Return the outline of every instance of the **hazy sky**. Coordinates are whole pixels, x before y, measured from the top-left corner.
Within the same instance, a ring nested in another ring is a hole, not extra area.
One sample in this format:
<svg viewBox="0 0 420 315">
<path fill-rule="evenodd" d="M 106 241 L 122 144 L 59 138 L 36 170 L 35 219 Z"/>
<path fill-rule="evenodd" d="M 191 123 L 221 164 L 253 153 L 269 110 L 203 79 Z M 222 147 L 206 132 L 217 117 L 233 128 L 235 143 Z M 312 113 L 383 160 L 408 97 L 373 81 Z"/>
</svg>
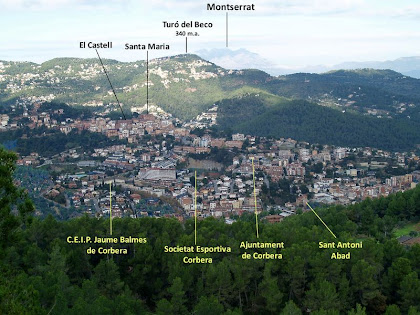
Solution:
<svg viewBox="0 0 420 315">
<path fill-rule="evenodd" d="M 233 49 L 244 48 L 257 53 L 275 64 L 285 66 L 299 66 L 323 64 L 329 65 L 347 61 L 387 60 L 407 56 L 420 55 L 420 1 L 415 0 L 255 0 L 253 2 L 232 0 L 216 4 L 255 4 L 256 12 L 229 12 L 229 47 Z M 96 57 L 94 50 L 78 49 L 79 41 L 113 41 L 115 47 L 111 50 L 101 50 L 102 57 L 126 61 L 145 59 L 145 51 L 124 51 L 124 43 L 146 43 L 153 42 L 170 44 L 171 51 L 151 52 L 151 57 L 185 53 L 185 39 L 175 36 L 175 29 L 163 29 L 163 22 L 190 21 L 213 22 L 213 28 L 200 31 L 201 37 L 189 39 L 189 52 L 207 48 L 225 48 L 225 12 L 206 11 L 207 2 L 199 0 L 140 0 L 0 0 L 0 60 L 23 60 L 40 62 L 56 57 Z"/>
</svg>

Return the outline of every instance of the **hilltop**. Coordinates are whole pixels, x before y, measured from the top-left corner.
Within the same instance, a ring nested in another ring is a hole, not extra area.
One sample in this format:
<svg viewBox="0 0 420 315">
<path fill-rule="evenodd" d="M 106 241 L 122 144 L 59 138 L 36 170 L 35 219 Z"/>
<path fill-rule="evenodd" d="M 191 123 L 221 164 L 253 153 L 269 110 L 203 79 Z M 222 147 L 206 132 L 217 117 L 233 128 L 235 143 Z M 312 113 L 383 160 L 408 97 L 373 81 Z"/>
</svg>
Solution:
<svg viewBox="0 0 420 315">
<path fill-rule="evenodd" d="M 370 117 L 350 112 L 342 112 L 336 109 L 322 106 L 303 100 L 291 100 L 267 94 L 251 94 L 244 96 L 218 102 L 219 110 L 218 121 L 220 129 L 229 129 L 234 132 L 264 136 L 270 136 L 291 138 L 312 143 L 332 144 L 341 146 L 360 147 L 371 147 L 392 150 L 409 150 L 415 144 L 420 143 L 420 132 L 417 123 L 407 120 Z"/>
<path fill-rule="evenodd" d="M 149 98 L 151 102 L 182 119 L 191 119 L 211 106 L 214 102 L 240 94 L 250 86 L 258 86 L 267 75 L 258 71 L 238 71 L 226 70 L 202 59 L 195 55 L 180 55 L 171 57 L 149 60 Z M 17 99 L 35 96 L 52 97 L 57 101 L 79 106 L 97 105 L 115 102 L 111 90 L 98 59 L 58 58 L 40 64 L 17 62 L 2 62 L 0 66 L 1 80 L 0 89 L 1 93 L 0 102 L 7 103 L 14 103 Z M 104 63 L 120 100 L 126 108 L 142 106 L 146 103 L 146 61 L 127 62 L 105 59 Z"/>
<path fill-rule="evenodd" d="M 420 122 L 420 80 L 406 76 L 391 70 L 360 69 L 356 70 L 336 70 L 321 74 L 300 73 L 275 77 L 259 70 L 227 70 L 192 54 L 187 54 L 149 60 L 149 81 L 146 82 L 146 61 L 124 62 L 108 59 L 103 60 L 113 85 L 125 111 L 129 112 L 134 107 L 143 107 L 146 102 L 146 87 L 149 86 L 149 102 L 182 120 L 189 120 L 206 111 L 216 103 L 226 104 L 231 100 L 237 104 L 233 113 L 223 112 L 223 105 L 218 111 L 221 128 L 261 135 L 290 136 L 309 141 L 346 145 L 371 145 L 394 150 L 410 148 L 420 142 L 417 130 Z M 49 101 L 54 100 L 74 106 L 94 106 L 98 109 L 108 104 L 115 104 L 114 96 L 98 59 L 58 58 L 39 64 L 24 62 L 0 62 L 0 103 L 11 104 L 16 102 Z M 240 104 L 247 95 L 267 95 L 254 104 Z M 249 117 L 246 125 L 240 126 L 241 120 L 248 115 L 245 111 L 254 113 L 256 109 L 258 115 Z M 305 120 L 297 115 L 303 108 Z M 278 103 L 288 103 L 287 107 L 278 107 Z M 302 132 L 308 128 L 319 132 Z M 307 103 L 291 102 L 293 100 L 303 100 Z M 317 122 L 316 127 L 306 122 Z M 345 126 L 358 126 L 355 130 Z"/>
</svg>

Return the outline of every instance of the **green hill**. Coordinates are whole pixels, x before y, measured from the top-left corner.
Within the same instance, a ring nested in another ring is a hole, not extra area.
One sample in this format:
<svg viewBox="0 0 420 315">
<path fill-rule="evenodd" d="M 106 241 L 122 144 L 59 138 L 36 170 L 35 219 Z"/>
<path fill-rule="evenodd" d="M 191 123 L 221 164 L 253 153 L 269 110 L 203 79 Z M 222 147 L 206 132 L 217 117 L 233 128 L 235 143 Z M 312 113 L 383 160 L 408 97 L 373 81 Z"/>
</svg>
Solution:
<svg viewBox="0 0 420 315">
<path fill-rule="evenodd" d="M 236 71 L 228 71 L 202 59 L 195 55 L 180 55 L 171 57 L 149 60 L 149 101 L 182 119 L 191 119 L 205 110 L 217 101 L 251 91 L 265 83 L 269 75 L 258 70 Z M 23 97 L 54 95 L 55 101 L 82 106 L 92 101 L 101 101 L 105 103 L 115 103 L 109 84 L 98 59 L 62 58 L 57 58 L 39 65 L 32 63 L 11 63 L 5 62 L 3 71 L 4 79 L 0 85 L 0 102 L 6 103 L 11 100 Z M 115 60 L 105 59 L 103 61 L 119 99 L 127 110 L 134 106 L 143 106 L 146 102 L 146 61 L 126 62 L 120 62 Z"/>
<path fill-rule="evenodd" d="M 297 99 L 304 99 L 325 105 L 347 109 L 351 109 L 361 113 L 366 113 L 369 111 L 379 110 L 379 115 L 405 118 L 410 114 L 412 120 L 420 121 L 418 108 L 420 105 L 420 80 L 405 76 L 394 71 L 388 70 L 361 69 L 357 70 L 339 70 L 321 74 L 307 74 L 303 73 L 281 76 L 265 84 L 265 88 L 272 93 L 275 94 Z"/>
<path fill-rule="evenodd" d="M 341 70 L 320 74 L 297 74 L 275 77 L 258 70 L 226 70 L 195 55 L 188 54 L 149 60 L 149 83 L 146 82 L 146 61 L 124 62 L 107 59 L 103 60 L 110 78 L 125 111 L 129 112 L 132 107 L 144 106 L 146 102 L 146 86 L 149 85 L 149 101 L 182 120 L 192 119 L 219 101 L 221 105 L 218 120 L 222 128 L 262 135 L 281 135 L 309 141 L 345 145 L 368 145 L 397 150 L 411 148 L 420 143 L 418 135 L 420 120 L 420 80 L 408 77 L 390 70 L 363 69 L 348 71 Z M 0 104 L 9 104 L 33 96 L 52 98 L 57 102 L 64 102 L 73 106 L 85 106 L 93 104 L 115 104 L 114 96 L 98 59 L 58 58 L 39 64 L 23 62 L 1 62 Z M 248 100 L 247 95 L 264 95 L 263 99 Z M 247 124 L 241 124 L 246 118 Z M 295 102 L 289 100 L 305 100 Z M 234 111 L 228 109 L 234 106 Z"/>
<path fill-rule="evenodd" d="M 251 95 L 219 102 L 218 117 L 218 123 L 221 128 L 229 128 L 234 132 L 265 136 L 287 137 L 312 143 L 333 144 L 343 146 L 353 146 L 358 147 L 367 146 L 391 150 L 406 150 L 412 148 L 414 144 L 420 143 L 420 131 L 416 123 L 409 121 L 403 121 L 399 119 L 392 119 L 369 117 L 351 113 L 343 113 L 335 109 L 324 107 L 302 100 L 289 100 L 279 97 L 274 104 L 275 96 L 262 94 L 257 96 Z"/>
<path fill-rule="evenodd" d="M 420 121 L 419 114 L 415 107 L 420 106 L 420 81 L 389 70 L 379 70 L 365 69 L 350 71 L 339 70 L 323 74 L 298 74 L 276 77 L 272 77 L 266 73 L 258 70 L 244 70 L 238 71 L 226 70 L 195 55 L 188 54 L 150 60 L 149 93 L 150 101 L 180 118 L 190 119 L 205 110 L 215 102 L 257 89 L 281 96 L 297 99 L 304 99 L 324 105 L 349 109 L 362 113 L 372 110 L 383 110 L 377 115 L 405 116 L 410 115 L 412 119 Z M 21 97 L 49 95 L 53 94 L 56 101 L 66 102 L 73 105 L 82 105 L 90 101 L 114 102 L 109 85 L 97 58 L 84 59 L 76 58 L 55 58 L 40 65 L 26 62 L 2 62 L 2 81 L 0 85 L 0 103 Z M 146 61 L 124 62 L 108 59 L 103 60 L 118 96 L 126 108 L 146 104 Z M 407 104 L 405 111 L 401 111 L 401 103 Z"/>
</svg>

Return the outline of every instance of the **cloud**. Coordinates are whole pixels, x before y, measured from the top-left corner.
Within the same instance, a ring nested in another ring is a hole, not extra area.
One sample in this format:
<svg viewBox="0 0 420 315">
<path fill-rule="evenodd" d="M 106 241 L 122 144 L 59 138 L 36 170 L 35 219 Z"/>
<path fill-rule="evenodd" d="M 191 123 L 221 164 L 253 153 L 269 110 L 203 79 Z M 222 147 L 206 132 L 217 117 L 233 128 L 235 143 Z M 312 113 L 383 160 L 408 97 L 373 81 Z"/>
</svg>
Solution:
<svg viewBox="0 0 420 315">
<path fill-rule="evenodd" d="M 263 0 L 258 2 L 258 8 L 264 13 L 287 15 L 318 15 L 331 14 L 345 12 L 351 12 L 364 4 L 365 0 L 342 0 L 338 1 L 334 0 L 289 0 L 281 1 Z"/>
<path fill-rule="evenodd" d="M 24 9 L 34 10 L 38 11 L 43 10 L 64 9 L 69 8 L 90 9 L 123 7 L 131 3 L 131 0 L 109 0 L 105 1 L 95 0 L 0 0 L 0 8 L 3 9 L 19 10 Z"/>
<path fill-rule="evenodd" d="M 233 5 L 238 4 L 249 4 L 254 3 L 256 10 L 248 13 L 254 15 L 308 15 L 329 14 L 337 12 L 345 12 L 350 11 L 365 3 L 365 0 L 284 0 L 280 1 L 276 0 L 269 0 L 249 1 L 245 3 L 243 0 L 230 0 L 228 3 Z M 223 1 L 200 1 L 186 0 L 181 2 L 176 0 L 155 0 L 150 2 L 150 6 L 159 9 L 195 11 L 207 11 L 207 3 L 226 4 L 227 2 Z"/>
<path fill-rule="evenodd" d="M 140 3 L 132 0 L 33 0 L 0 0 L 0 8 L 5 9 L 18 9 L 47 10 L 65 8 L 115 8 L 124 7 L 130 5 L 139 5 L 147 9 L 156 10 L 183 11 L 187 13 L 198 12 L 202 13 L 207 11 L 207 3 L 225 4 L 255 4 L 256 10 L 248 13 L 254 15 L 306 15 L 329 14 L 337 12 L 344 12 L 355 9 L 366 1 L 364 0 L 281 0 L 252 0 L 245 2 L 242 0 L 217 1 L 177 0 L 151 0 L 147 2 Z M 236 12 L 240 14 L 244 12 Z"/>
<path fill-rule="evenodd" d="M 206 3 L 195 0 L 196 1 L 190 0 L 185 0 L 181 2 L 180 1 L 172 0 L 153 0 L 148 3 L 148 6 L 152 8 L 159 9 L 177 10 L 198 11 L 204 10 L 206 7 Z"/>
<path fill-rule="evenodd" d="M 389 12 L 392 17 L 410 19 L 419 19 L 420 17 L 420 5 L 411 5 L 409 6 L 397 8 Z"/>
<path fill-rule="evenodd" d="M 75 9 L 86 10 L 120 10 L 137 8 L 141 8 L 143 13 L 150 11 L 155 11 L 172 13 L 193 14 L 207 14 L 207 3 L 226 4 L 250 4 L 254 3 L 256 10 L 251 12 L 235 12 L 236 15 L 263 16 L 321 16 L 382 17 L 401 19 L 416 19 L 420 17 L 420 4 L 415 4 L 410 0 L 403 0 L 392 2 L 387 2 L 380 0 L 257 0 L 248 0 L 244 2 L 243 0 L 181 0 L 151 0 L 147 1 L 129 0 L 10 0 L 0 0 L 0 9 L 5 10 L 30 10 L 39 11 Z"/>
<path fill-rule="evenodd" d="M 249 4 L 254 3 L 256 10 L 251 12 L 235 12 L 235 14 L 247 14 L 255 16 L 335 16 L 368 17 L 378 17 L 401 18 L 403 19 L 420 17 L 420 4 L 413 5 L 409 0 L 403 0 L 392 2 L 385 2 L 381 0 L 280 0 L 250 0 L 245 2 L 242 0 L 233 0 L 225 1 L 217 0 L 213 1 L 209 0 L 204 1 L 190 0 L 178 1 L 180 0 L 151 0 L 147 5 L 148 9 L 159 10 L 181 11 L 189 13 L 202 13 L 207 11 L 207 3 L 226 4 Z"/>
</svg>

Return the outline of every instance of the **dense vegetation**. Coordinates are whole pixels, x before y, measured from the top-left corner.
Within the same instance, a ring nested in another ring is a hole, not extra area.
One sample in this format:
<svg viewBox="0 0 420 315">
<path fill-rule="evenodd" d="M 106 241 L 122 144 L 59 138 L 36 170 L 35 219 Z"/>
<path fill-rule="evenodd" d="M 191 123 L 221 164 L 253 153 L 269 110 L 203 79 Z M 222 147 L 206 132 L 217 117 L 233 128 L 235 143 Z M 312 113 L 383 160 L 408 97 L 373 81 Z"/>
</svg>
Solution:
<svg viewBox="0 0 420 315">
<path fill-rule="evenodd" d="M 67 134 L 65 134 L 57 130 L 49 129 L 45 127 L 30 129 L 26 127 L 21 129 L 6 131 L 0 133 L 0 143 L 4 143 L 8 144 L 12 141 L 14 144 L 14 149 L 23 156 L 36 152 L 44 157 L 51 157 L 69 149 L 80 148 L 87 152 L 91 151 L 95 148 L 103 147 L 108 145 L 125 143 L 125 140 L 111 139 L 102 134 L 91 132 L 87 130 L 80 131 L 74 130 Z"/>
<path fill-rule="evenodd" d="M 418 123 L 396 119 L 374 118 L 351 113 L 343 113 L 332 108 L 324 107 L 302 100 L 288 101 L 281 99 L 274 106 L 267 102 L 265 95 L 250 95 L 219 102 L 219 111 L 218 122 L 221 128 L 229 128 L 235 132 L 264 136 L 289 137 L 298 140 L 314 143 L 360 147 L 367 146 L 391 150 L 403 150 L 412 149 L 415 144 L 420 144 L 420 131 Z"/>
<path fill-rule="evenodd" d="M 80 147 L 85 150 L 91 150 L 94 148 L 102 147 L 111 144 L 109 138 L 102 134 L 90 132 L 84 129 L 82 132 L 72 131 L 67 135 L 60 132 L 55 133 L 49 136 L 39 137 L 33 137 L 26 139 L 19 139 L 17 145 L 17 151 L 23 155 L 27 155 L 33 152 L 37 152 L 43 156 L 50 157 L 69 149 Z"/>
<path fill-rule="evenodd" d="M 51 119 L 55 119 L 59 122 L 64 122 L 67 118 L 74 119 L 80 118 L 85 119 L 92 117 L 92 113 L 89 109 L 85 108 L 78 108 L 70 106 L 64 103 L 50 102 L 42 103 L 38 111 L 41 112 L 46 112 L 50 114 Z M 63 112 L 59 112 L 60 109 Z"/>
<path fill-rule="evenodd" d="M 49 174 L 45 169 L 26 166 L 18 166 L 14 173 L 14 179 L 19 182 L 21 188 L 25 189 L 25 190 L 38 211 L 36 214 L 40 218 L 46 218 L 49 214 L 60 220 L 64 220 L 81 215 L 72 207 L 67 208 L 60 204 L 47 199 L 41 194 L 49 188 L 53 187 L 54 183 L 50 178 Z M 65 197 L 61 193 L 59 196 Z"/>
<path fill-rule="evenodd" d="M 420 80 L 405 76 L 394 71 L 388 70 L 360 69 L 358 70 L 339 70 L 321 74 L 315 74 L 301 73 L 283 76 L 280 77 L 276 80 L 271 80 L 264 86 L 270 91 L 275 94 L 298 99 L 309 99 L 313 100 L 322 99 L 329 99 L 337 103 L 339 99 L 346 99 L 355 103 L 349 108 L 367 107 L 386 110 L 395 113 L 396 111 L 395 105 L 400 102 L 419 104 L 420 93 L 419 95 Z"/>
<path fill-rule="evenodd" d="M 199 223 L 197 244 L 204 246 L 226 245 L 232 247 L 232 254 L 212 254 L 213 264 L 184 264 L 181 259 L 185 254 L 169 254 L 162 252 L 165 245 L 182 245 L 191 246 L 194 242 L 194 226 L 191 220 L 184 225 L 173 219 L 114 219 L 113 236 L 147 237 L 147 244 L 125 245 L 113 245 L 128 248 L 128 255 L 87 255 L 86 248 L 94 244 L 70 244 L 66 242 L 67 236 L 109 236 L 109 221 L 87 217 L 61 222 L 49 217 L 42 221 L 28 216 L 33 207 L 23 192 L 14 186 L 12 176 L 16 156 L 0 149 L 0 271 L 0 313 L 11 314 L 251 314 L 379 314 L 417 314 L 420 310 L 420 245 L 404 248 L 391 236 L 397 222 L 412 221 L 417 222 L 420 218 L 420 188 L 391 196 L 346 207 L 334 207 L 318 209 L 320 215 L 335 233 L 340 241 L 363 241 L 363 249 L 351 250 L 351 260 L 330 260 L 332 250 L 318 249 L 318 242 L 335 240 L 311 212 L 289 218 L 281 223 L 272 225 L 260 224 L 260 242 L 284 242 L 283 259 L 274 261 L 241 260 L 240 241 L 256 241 L 252 214 L 231 225 L 214 219 L 207 219 Z"/>
</svg>

